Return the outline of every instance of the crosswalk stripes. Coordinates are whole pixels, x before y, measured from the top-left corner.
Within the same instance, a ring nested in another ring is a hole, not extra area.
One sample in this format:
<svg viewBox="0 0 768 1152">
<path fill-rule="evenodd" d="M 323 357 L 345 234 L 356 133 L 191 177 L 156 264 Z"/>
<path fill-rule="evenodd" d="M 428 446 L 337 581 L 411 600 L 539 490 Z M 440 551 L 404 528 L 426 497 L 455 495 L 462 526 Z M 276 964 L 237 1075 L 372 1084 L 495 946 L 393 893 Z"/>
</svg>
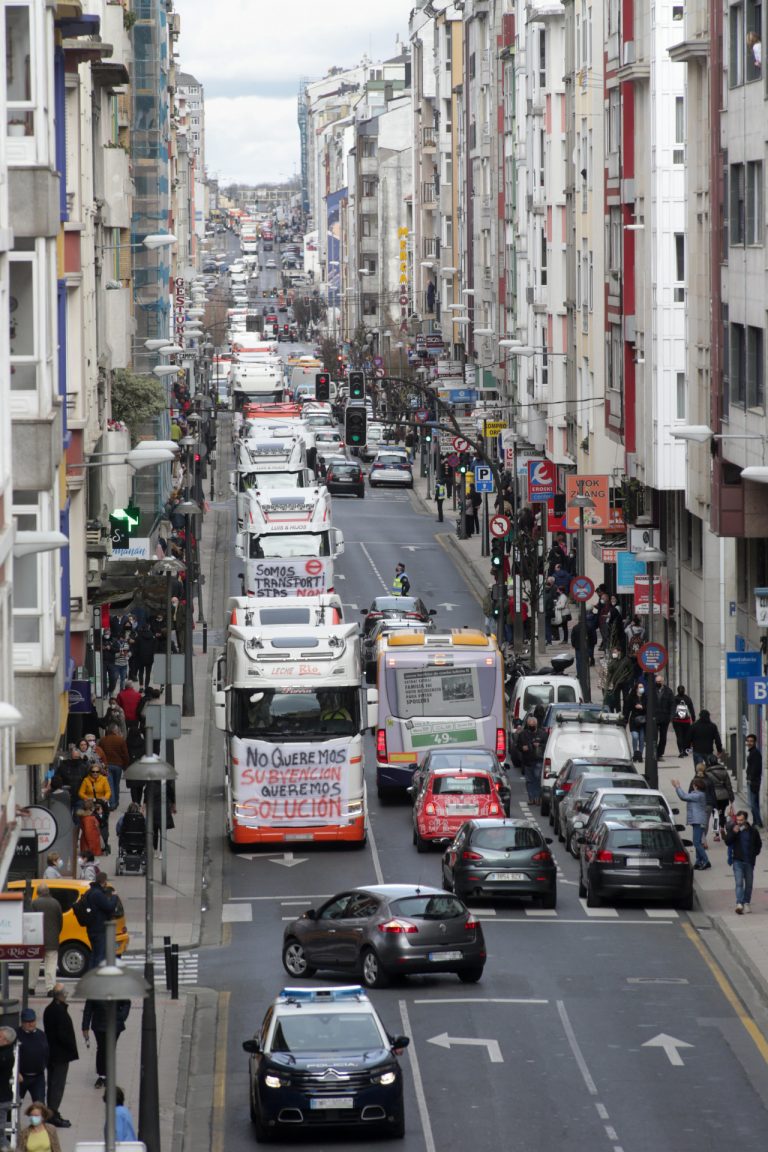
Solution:
<svg viewBox="0 0 768 1152">
<path fill-rule="evenodd" d="M 585 900 L 578 900 L 587 919 L 619 922 L 626 917 L 635 921 L 643 916 L 650 921 L 668 921 L 679 919 L 679 914 L 675 909 L 663 907 L 636 907 L 628 905 L 620 910 L 613 907 L 587 908 Z M 572 916 L 572 909 L 561 907 L 555 910 L 543 909 L 533 906 L 526 906 L 518 910 L 522 915 L 515 915 L 516 909 L 503 909 L 497 908 L 474 907 L 469 910 L 481 919 L 492 923 L 495 918 L 503 917 L 505 921 L 510 918 L 551 919 L 564 918 Z"/>
<path fill-rule="evenodd" d="M 199 952 L 179 952 L 179 985 L 197 985 L 199 976 Z M 164 951 L 154 952 L 155 980 L 157 985 L 165 984 L 165 956 Z M 142 954 L 130 954 L 123 957 L 121 963 L 126 967 L 143 971 L 144 965 L 144 958 Z"/>
</svg>

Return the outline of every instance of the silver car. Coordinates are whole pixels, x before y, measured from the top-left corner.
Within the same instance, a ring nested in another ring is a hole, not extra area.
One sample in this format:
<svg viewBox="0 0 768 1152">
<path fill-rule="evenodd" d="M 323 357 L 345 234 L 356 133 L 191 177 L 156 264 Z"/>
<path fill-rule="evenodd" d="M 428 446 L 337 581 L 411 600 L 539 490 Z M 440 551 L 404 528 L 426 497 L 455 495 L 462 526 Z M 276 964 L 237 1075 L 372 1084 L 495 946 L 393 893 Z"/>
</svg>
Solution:
<svg viewBox="0 0 768 1152">
<path fill-rule="evenodd" d="M 372 488 L 384 485 L 389 485 L 413 488 L 413 475 L 412 468 L 406 457 L 399 453 L 395 453 L 382 449 L 377 454 L 371 466 L 369 474 L 369 483 Z"/>
</svg>

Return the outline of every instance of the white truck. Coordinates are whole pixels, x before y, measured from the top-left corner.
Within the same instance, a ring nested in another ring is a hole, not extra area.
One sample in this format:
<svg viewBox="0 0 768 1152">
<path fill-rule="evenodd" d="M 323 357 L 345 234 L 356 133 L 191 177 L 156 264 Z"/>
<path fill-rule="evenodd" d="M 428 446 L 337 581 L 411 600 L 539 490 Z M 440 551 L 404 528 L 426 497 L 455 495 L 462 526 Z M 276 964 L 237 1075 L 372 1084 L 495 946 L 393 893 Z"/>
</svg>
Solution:
<svg viewBox="0 0 768 1152">
<path fill-rule="evenodd" d="M 288 597 L 280 598 L 268 597 L 236 596 L 229 597 L 227 603 L 228 624 L 249 627 L 272 627 L 296 625 L 319 627 L 330 624 L 340 624 L 344 622 L 342 602 L 339 594 L 329 593 L 311 597 Z"/>
<path fill-rule="evenodd" d="M 314 482 L 314 477 L 307 465 L 306 453 L 303 441 L 299 438 L 279 438 L 264 436 L 256 438 L 235 440 L 234 449 L 236 469 L 230 475 L 230 488 L 236 498 L 238 528 L 242 527 L 246 513 L 247 493 L 251 491 L 263 491 L 278 489 L 309 488 Z"/>
<path fill-rule="evenodd" d="M 282 364 L 271 358 L 255 360 L 245 360 L 234 357 L 231 370 L 231 387 L 234 410 L 240 412 L 248 403 L 278 403 L 282 400 L 285 387 L 285 378 Z"/>
<path fill-rule="evenodd" d="M 262 491 L 251 491 L 246 494 L 246 509 L 242 531 L 236 537 L 236 555 L 244 561 L 244 571 L 241 575 L 244 594 L 259 596 L 312 596 L 334 591 L 333 560 L 344 552 L 343 533 L 331 525 L 331 499 L 325 487 Z"/>
<path fill-rule="evenodd" d="M 232 848 L 247 844 L 292 844 L 297 841 L 345 842 L 362 847 L 366 839 L 366 795 L 363 768 L 363 731 L 374 722 L 362 690 L 358 629 L 357 624 L 250 626 L 234 623 L 229 624 L 225 650 L 216 659 L 212 684 L 215 724 L 225 735 L 224 770 L 226 833 Z"/>
</svg>

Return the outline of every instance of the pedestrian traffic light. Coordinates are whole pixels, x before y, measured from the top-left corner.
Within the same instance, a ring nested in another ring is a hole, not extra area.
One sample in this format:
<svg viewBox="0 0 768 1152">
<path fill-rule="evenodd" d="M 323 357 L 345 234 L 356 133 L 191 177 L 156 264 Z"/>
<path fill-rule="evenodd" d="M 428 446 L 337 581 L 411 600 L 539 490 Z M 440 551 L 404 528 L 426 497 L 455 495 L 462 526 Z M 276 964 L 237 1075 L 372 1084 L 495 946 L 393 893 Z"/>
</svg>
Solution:
<svg viewBox="0 0 768 1152">
<path fill-rule="evenodd" d="M 365 400 L 365 382 L 364 373 L 359 371 L 351 371 L 349 374 L 349 398 L 352 400 Z"/>
<path fill-rule="evenodd" d="M 113 549 L 127 549 L 130 545 L 130 537 L 136 534 L 139 525 L 140 511 L 136 506 L 130 504 L 125 508 L 116 508 L 109 517 L 110 525 L 110 533 Z"/>
<path fill-rule="evenodd" d="M 504 560 L 505 548 L 503 539 L 498 539 L 494 538 L 491 542 L 491 564 L 493 569 L 498 570 L 502 569 Z"/>
<path fill-rule="evenodd" d="M 460 475 L 465 476 L 468 470 L 468 460 L 467 462 L 466 454 L 462 453 L 461 457 L 459 462 L 458 469 Z"/>
<path fill-rule="evenodd" d="M 330 375 L 325 372 L 319 372 L 315 374 L 315 398 L 317 401 L 328 402 L 330 399 Z"/>
<path fill-rule="evenodd" d="M 348 405 L 345 411 L 345 438 L 346 444 L 352 447 L 361 447 L 366 444 L 367 426 L 367 413 L 364 405 Z"/>
</svg>

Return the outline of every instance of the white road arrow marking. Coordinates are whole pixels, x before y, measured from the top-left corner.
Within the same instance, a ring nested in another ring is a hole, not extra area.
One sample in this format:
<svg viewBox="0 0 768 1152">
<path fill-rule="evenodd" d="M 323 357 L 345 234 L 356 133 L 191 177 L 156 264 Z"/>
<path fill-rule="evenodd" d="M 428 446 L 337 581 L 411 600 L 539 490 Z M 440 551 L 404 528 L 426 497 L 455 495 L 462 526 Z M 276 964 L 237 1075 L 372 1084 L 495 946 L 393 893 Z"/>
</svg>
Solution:
<svg viewBox="0 0 768 1152">
<path fill-rule="evenodd" d="M 439 603 L 437 607 L 443 608 L 450 613 L 454 608 L 458 607 L 458 605 L 446 602 L 444 603 Z"/>
<path fill-rule="evenodd" d="M 505 1062 L 499 1044 L 496 1040 L 490 1039 L 450 1037 L 446 1032 L 428 1040 L 428 1042 L 445 1049 L 458 1045 L 487 1047 L 490 1062 L 495 1063 Z"/>
<path fill-rule="evenodd" d="M 339 572 L 335 573 L 335 579 L 340 580 L 345 580 L 346 578 L 347 577 L 343 574 Z"/>
<path fill-rule="evenodd" d="M 342 602 L 342 606 L 348 608 L 353 611 L 359 611 L 359 605 L 355 603 L 351 602 Z"/>
<path fill-rule="evenodd" d="M 401 547 L 405 550 L 413 553 L 418 550 L 422 550 L 425 548 L 430 547 L 430 545 L 402 545 Z"/>
<path fill-rule="evenodd" d="M 678 1049 L 683 1048 L 692 1048 L 693 1045 L 665 1034 L 661 1033 L 640 1045 L 644 1047 L 653 1047 L 662 1048 L 667 1056 L 671 1065 L 676 1066 L 683 1066 L 684 1062 L 679 1053 Z"/>
<path fill-rule="evenodd" d="M 307 861 L 308 858 L 295 858 L 292 852 L 286 852 L 280 857 L 272 857 L 270 862 L 290 868 Z"/>
</svg>

